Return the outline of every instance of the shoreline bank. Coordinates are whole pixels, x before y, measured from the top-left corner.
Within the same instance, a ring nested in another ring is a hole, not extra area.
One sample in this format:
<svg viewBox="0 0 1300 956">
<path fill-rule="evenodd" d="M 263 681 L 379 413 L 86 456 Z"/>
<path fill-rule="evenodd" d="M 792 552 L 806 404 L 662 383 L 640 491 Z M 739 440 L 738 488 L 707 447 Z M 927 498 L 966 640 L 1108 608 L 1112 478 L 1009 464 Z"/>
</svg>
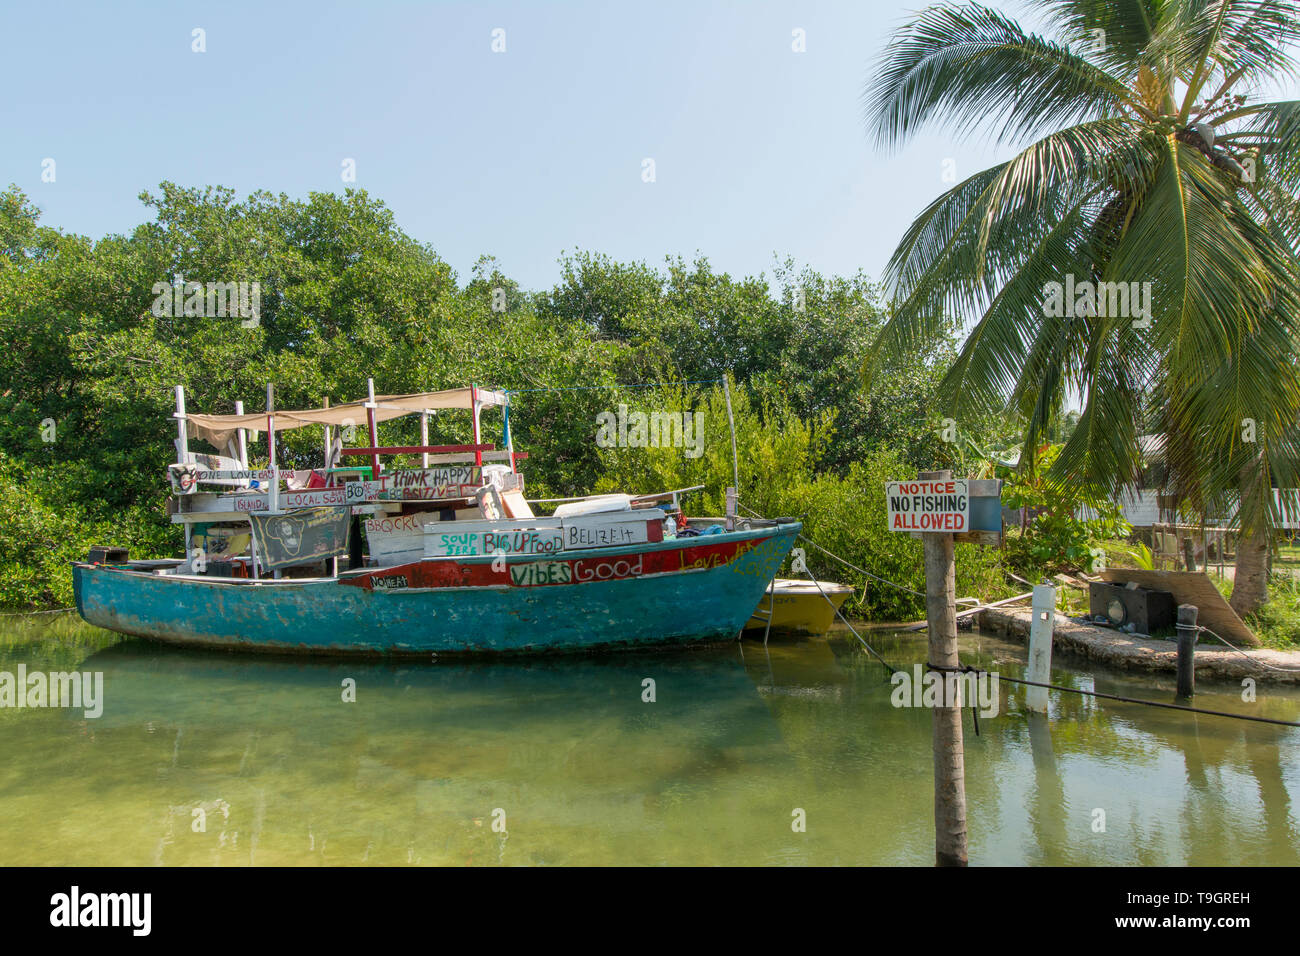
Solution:
<svg viewBox="0 0 1300 956">
<path fill-rule="evenodd" d="M 1057 612 L 1053 632 L 1053 649 L 1082 656 L 1087 659 L 1130 670 L 1175 673 L 1177 656 L 1174 641 L 1133 637 L 1114 630 L 1079 624 Z M 1300 651 L 1284 651 L 1264 648 L 1238 652 L 1219 644 L 1197 644 L 1195 655 L 1196 679 L 1236 681 L 1246 677 L 1273 683 L 1300 684 Z M 981 611 L 977 617 L 980 629 L 1027 645 L 1032 613 L 1029 609 L 992 608 Z M 1287 672 L 1270 668 L 1291 668 Z"/>
</svg>

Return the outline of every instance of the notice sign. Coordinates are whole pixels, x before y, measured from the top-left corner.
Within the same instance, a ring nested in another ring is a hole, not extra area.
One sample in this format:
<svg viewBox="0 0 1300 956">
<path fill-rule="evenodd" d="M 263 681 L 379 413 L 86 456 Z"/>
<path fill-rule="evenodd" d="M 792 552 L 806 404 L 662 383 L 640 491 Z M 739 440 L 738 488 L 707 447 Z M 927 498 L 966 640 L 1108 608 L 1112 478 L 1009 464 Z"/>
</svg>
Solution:
<svg viewBox="0 0 1300 956">
<path fill-rule="evenodd" d="M 970 499 L 968 481 L 963 479 L 921 480 L 886 483 L 888 527 L 892 531 L 965 533 L 970 524 Z"/>
</svg>

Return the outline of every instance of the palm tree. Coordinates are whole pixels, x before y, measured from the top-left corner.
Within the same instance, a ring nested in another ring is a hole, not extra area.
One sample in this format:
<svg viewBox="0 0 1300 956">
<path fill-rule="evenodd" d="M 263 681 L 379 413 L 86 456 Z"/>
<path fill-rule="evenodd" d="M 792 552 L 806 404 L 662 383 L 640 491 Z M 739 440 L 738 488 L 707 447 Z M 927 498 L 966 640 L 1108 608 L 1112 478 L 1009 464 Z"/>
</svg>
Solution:
<svg viewBox="0 0 1300 956">
<path fill-rule="evenodd" d="M 1163 433 L 1166 490 L 1195 508 L 1234 507 L 1241 535 L 1232 604 L 1242 614 L 1265 602 L 1273 483 L 1294 483 L 1300 398 L 1296 343 L 1300 324 L 1300 203 L 1300 101 L 1267 102 L 1269 84 L 1296 74 L 1286 48 L 1300 39 L 1295 3 L 1263 0 L 1036 0 L 1032 7 L 1045 32 L 1032 34 L 996 10 L 974 4 L 931 6 L 895 34 L 865 95 L 867 125 L 882 146 L 898 147 L 926 123 L 946 121 L 959 137 L 984 130 L 1023 149 L 1012 159 L 971 176 L 933 201 L 907 230 L 886 269 L 895 311 L 873 347 L 869 368 L 912 350 L 957 317 L 974 323 L 940 388 L 951 414 L 1020 413 L 1026 422 L 1022 460 L 1030 460 L 1065 396 L 1082 398 L 1081 415 L 1052 471 L 1052 478 L 1117 491 L 1140 481 L 1142 432 Z"/>
</svg>

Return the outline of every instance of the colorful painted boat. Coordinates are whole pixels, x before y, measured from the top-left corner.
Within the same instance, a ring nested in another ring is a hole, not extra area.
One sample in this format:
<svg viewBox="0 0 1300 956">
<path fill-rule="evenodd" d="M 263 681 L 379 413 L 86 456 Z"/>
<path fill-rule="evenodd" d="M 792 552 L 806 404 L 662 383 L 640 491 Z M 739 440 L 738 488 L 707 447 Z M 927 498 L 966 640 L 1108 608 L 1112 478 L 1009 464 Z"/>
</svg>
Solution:
<svg viewBox="0 0 1300 956">
<path fill-rule="evenodd" d="M 735 640 L 801 530 L 797 522 L 625 547 L 595 549 L 540 558 L 530 555 L 431 559 L 393 567 L 344 572 L 336 578 L 225 579 L 81 562 L 73 566 L 77 610 L 90 623 L 122 633 L 176 643 L 258 650 L 429 656 L 433 654 L 568 651 Z"/>
<path fill-rule="evenodd" d="M 766 630 L 769 623 L 772 631 L 820 635 L 828 631 L 835 619 L 836 612 L 855 591 L 851 586 L 830 582 L 818 582 L 820 586 L 810 581 L 796 579 L 776 578 L 769 593 L 765 592 L 757 608 L 746 624 L 746 629 Z"/>
<path fill-rule="evenodd" d="M 509 429 L 509 393 L 476 388 L 376 397 L 372 384 L 367 402 L 276 412 L 269 388 L 266 414 L 187 415 L 182 388 L 177 387 L 178 461 L 167 469 L 173 489 L 172 520 L 186 527 L 186 557 L 171 561 L 129 561 L 123 549 L 99 548 L 73 568 L 76 605 L 85 621 L 122 633 L 181 644 L 254 650 L 405 655 L 528 653 L 735 640 L 801 530 L 797 521 L 681 518 L 677 492 L 564 499 L 551 515 L 534 516 L 523 485 Z M 291 471 L 276 468 L 276 432 L 309 424 L 325 426 L 323 468 Z M 427 437 L 430 410 L 467 409 L 473 413 L 472 444 L 430 446 Z M 377 422 L 412 414 L 422 415 L 420 446 L 380 447 Z M 369 423 L 369 447 L 345 449 L 329 435 L 364 413 Z M 481 441 L 480 413 L 491 406 L 503 408 L 503 451 Z M 250 468 L 246 437 L 256 427 L 267 435 L 267 467 Z M 194 455 L 188 448 L 189 427 L 228 455 Z M 385 468 L 380 456 L 422 455 L 419 468 Z M 348 454 L 371 459 L 369 467 L 333 467 Z M 670 511 L 653 505 L 671 498 Z"/>
</svg>

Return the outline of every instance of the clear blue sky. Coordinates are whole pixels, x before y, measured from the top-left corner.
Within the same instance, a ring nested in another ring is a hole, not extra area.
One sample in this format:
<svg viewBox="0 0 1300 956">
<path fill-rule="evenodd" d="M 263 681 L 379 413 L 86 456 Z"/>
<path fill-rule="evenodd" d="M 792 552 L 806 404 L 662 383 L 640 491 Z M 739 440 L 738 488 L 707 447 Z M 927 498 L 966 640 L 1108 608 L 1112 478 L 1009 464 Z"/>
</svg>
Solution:
<svg viewBox="0 0 1300 956">
<path fill-rule="evenodd" d="M 558 278 L 557 257 L 577 247 L 658 264 L 666 254 L 705 254 L 717 268 L 742 276 L 771 270 L 774 253 L 827 272 L 878 275 L 906 225 L 942 189 L 945 158 L 961 179 L 1006 153 L 932 134 L 891 156 L 875 149 L 864 132 L 859 95 L 887 36 L 920 2 L 666 2 L 356 3 L 9 3 L 2 14 L 0 186 L 15 182 L 37 202 L 48 225 L 94 237 L 128 231 L 147 217 L 137 195 L 164 180 L 304 196 L 312 190 L 342 191 L 341 162 L 355 159 L 357 184 L 390 205 L 405 232 L 432 245 L 465 280 L 479 255 L 490 254 L 527 289 L 549 288 Z M 44 158 L 56 160 L 56 182 L 40 181 Z M 195 27 L 206 31 L 206 53 L 191 52 Z M 806 53 L 792 51 L 794 29 L 806 30 Z M 645 158 L 655 160 L 656 182 L 641 181 Z M 491 51 L 496 28 L 505 29 L 505 53 Z"/>
</svg>

